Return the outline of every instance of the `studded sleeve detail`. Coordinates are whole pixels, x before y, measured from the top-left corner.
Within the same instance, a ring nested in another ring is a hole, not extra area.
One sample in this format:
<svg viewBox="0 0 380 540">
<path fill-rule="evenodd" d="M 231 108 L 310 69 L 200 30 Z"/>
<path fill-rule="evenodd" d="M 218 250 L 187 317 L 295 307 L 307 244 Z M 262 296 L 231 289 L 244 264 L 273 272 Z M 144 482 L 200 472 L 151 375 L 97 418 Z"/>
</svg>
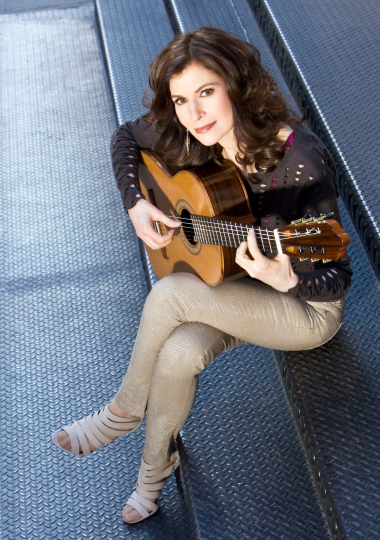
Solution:
<svg viewBox="0 0 380 540">
<path fill-rule="evenodd" d="M 307 215 L 315 217 L 332 213 L 335 220 L 341 222 L 336 196 L 336 176 L 334 164 L 328 152 L 319 140 L 315 138 L 315 144 L 312 148 L 308 162 L 305 178 L 299 193 L 300 215 Z M 320 261 L 313 263 L 309 261 L 308 265 L 311 271 L 302 272 L 296 271 L 299 277 L 299 283 L 288 293 L 302 300 L 321 301 L 328 301 L 340 299 L 347 291 L 351 283 L 352 270 L 350 268 L 350 258 L 346 256 L 340 260 L 327 263 Z"/>
<path fill-rule="evenodd" d="M 138 201 L 144 197 L 141 191 L 140 187 L 138 171 L 139 153 L 139 148 L 148 148 L 152 149 L 159 138 L 159 134 L 153 130 L 148 130 L 143 120 L 141 118 L 133 122 L 128 122 L 116 129 L 112 137 L 110 146 L 112 162 L 114 173 L 124 206 L 127 211 L 135 206 Z"/>
<path fill-rule="evenodd" d="M 351 283 L 352 270 L 350 268 L 349 263 L 350 259 L 348 257 L 346 260 L 334 261 L 324 264 L 309 272 L 298 273 L 299 281 L 297 285 L 288 291 L 291 296 L 306 301 L 328 301 L 337 300 L 345 295 Z"/>
</svg>

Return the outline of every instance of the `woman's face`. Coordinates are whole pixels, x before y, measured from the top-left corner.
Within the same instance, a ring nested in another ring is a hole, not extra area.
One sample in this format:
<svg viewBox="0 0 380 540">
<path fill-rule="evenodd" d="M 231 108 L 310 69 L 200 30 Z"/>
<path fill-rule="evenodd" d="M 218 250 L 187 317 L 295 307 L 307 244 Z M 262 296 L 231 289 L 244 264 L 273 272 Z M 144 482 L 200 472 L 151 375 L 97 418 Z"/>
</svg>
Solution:
<svg viewBox="0 0 380 540">
<path fill-rule="evenodd" d="M 178 119 L 185 128 L 205 146 L 210 146 L 218 142 L 224 147 L 233 136 L 234 119 L 232 105 L 223 79 L 214 72 L 196 63 L 192 63 L 180 74 L 170 79 L 170 91 Z"/>
</svg>

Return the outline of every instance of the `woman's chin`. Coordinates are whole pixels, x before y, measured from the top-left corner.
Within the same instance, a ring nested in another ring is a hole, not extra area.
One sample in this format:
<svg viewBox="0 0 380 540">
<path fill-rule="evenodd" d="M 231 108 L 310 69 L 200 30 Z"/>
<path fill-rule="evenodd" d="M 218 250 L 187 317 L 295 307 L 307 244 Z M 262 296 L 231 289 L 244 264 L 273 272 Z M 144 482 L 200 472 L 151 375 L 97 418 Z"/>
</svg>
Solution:
<svg viewBox="0 0 380 540">
<path fill-rule="evenodd" d="M 206 133 L 207 134 L 199 135 L 195 135 L 195 137 L 202 145 L 206 146 L 210 146 L 214 145 L 219 141 L 220 137 Z"/>
</svg>

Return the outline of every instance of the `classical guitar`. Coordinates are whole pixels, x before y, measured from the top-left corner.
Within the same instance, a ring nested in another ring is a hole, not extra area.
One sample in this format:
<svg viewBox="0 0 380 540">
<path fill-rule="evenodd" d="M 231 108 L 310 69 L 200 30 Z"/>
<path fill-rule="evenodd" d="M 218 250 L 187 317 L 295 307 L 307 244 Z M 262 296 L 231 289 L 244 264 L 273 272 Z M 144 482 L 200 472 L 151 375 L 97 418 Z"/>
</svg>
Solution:
<svg viewBox="0 0 380 540">
<path fill-rule="evenodd" d="M 146 248 L 151 264 L 159 279 L 169 274 L 177 272 L 189 272 L 195 274 L 209 285 L 214 286 L 229 278 L 235 278 L 246 274 L 235 262 L 236 249 L 246 237 L 249 229 L 254 229 L 258 245 L 262 252 L 269 256 L 274 256 L 278 253 L 285 253 L 294 258 L 326 261 L 339 259 L 345 255 L 350 238 L 343 230 L 339 223 L 324 216 L 317 218 L 299 219 L 284 227 L 273 230 L 256 226 L 243 180 L 238 169 L 232 166 L 205 165 L 187 170 L 183 170 L 173 175 L 161 159 L 151 151 L 142 150 L 141 154 L 139 172 L 142 191 L 146 199 L 166 214 L 181 221 L 182 226 L 175 230 L 172 242 L 165 248 L 157 250 Z M 152 224 L 157 232 L 164 234 L 168 229 L 161 223 L 157 222 Z"/>
</svg>

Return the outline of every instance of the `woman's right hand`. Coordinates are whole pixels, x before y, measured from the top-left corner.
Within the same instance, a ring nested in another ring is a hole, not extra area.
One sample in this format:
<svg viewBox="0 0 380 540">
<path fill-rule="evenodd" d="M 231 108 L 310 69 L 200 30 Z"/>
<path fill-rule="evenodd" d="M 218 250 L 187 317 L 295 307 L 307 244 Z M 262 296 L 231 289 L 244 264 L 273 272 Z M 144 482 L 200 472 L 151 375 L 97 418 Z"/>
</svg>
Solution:
<svg viewBox="0 0 380 540">
<path fill-rule="evenodd" d="M 181 223 L 168 217 L 161 211 L 144 199 L 140 199 L 135 206 L 128 211 L 131 221 L 135 228 L 137 236 L 152 249 L 156 250 L 167 246 L 172 240 L 175 228 L 179 227 Z M 152 224 L 155 220 L 161 222 L 171 229 L 166 234 L 162 235 L 155 231 Z"/>
</svg>

